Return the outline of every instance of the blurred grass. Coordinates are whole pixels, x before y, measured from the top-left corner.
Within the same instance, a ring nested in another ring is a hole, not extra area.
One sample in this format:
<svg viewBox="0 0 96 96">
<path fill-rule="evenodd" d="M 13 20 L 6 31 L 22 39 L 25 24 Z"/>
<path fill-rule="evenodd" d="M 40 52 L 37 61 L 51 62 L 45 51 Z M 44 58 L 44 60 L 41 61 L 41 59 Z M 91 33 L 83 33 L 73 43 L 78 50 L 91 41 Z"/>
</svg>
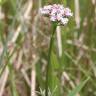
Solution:
<svg viewBox="0 0 96 96">
<path fill-rule="evenodd" d="M 38 9 L 41 5 L 43 6 L 48 4 L 59 3 L 69 7 L 72 11 L 74 14 L 73 18 L 71 18 L 67 26 L 63 26 L 59 28 L 61 28 L 62 46 L 62 56 L 58 58 L 58 47 L 57 42 L 58 38 L 55 38 L 54 47 L 52 54 L 51 62 L 53 67 L 52 74 L 55 74 L 53 79 L 53 83 L 49 84 L 54 86 L 54 87 L 51 91 L 55 89 L 56 86 L 56 89 L 53 95 L 54 96 L 67 96 L 69 92 L 69 90 L 73 90 L 78 84 L 82 85 L 81 82 L 86 80 L 89 76 L 90 78 L 86 84 L 80 91 L 76 96 L 96 96 L 96 82 L 95 84 L 96 78 L 96 35 L 96 1 L 94 0 L 77 0 L 79 5 L 80 6 L 77 6 L 76 5 L 76 0 L 41 0 L 36 1 L 34 0 L 26 0 L 0 0 L 0 96 L 17 96 L 17 95 L 13 95 L 18 93 L 18 95 L 19 96 L 35 96 L 31 94 L 32 83 L 31 85 L 31 71 L 33 70 L 32 66 L 35 65 L 36 68 L 34 69 L 36 73 L 36 86 L 35 90 L 37 93 L 41 91 L 40 88 L 45 91 L 45 83 L 46 83 L 45 79 L 46 77 L 47 61 L 49 41 L 50 36 L 52 27 L 51 22 L 45 17 L 40 17 L 38 11 L 37 13 Z M 30 2 L 33 3 L 33 8 L 32 6 L 31 10 L 28 15 L 24 17 L 24 14 L 27 13 Z M 8 78 L 5 78 L 5 76 L 4 72 L 6 72 L 6 68 L 8 68 L 9 72 L 8 73 Z M 20 33 L 17 37 L 15 42 L 11 41 L 15 39 L 16 33 Z M 80 26 L 78 27 L 77 28 L 78 22 L 79 19 Z M 78 12 L 76 11 L 78 7 L 79 7 L 79 11 Z M 75 12 L 79 13 L 79 15 Z M 40 96 L 42 95 L 37 95 Z"/>
</svg>

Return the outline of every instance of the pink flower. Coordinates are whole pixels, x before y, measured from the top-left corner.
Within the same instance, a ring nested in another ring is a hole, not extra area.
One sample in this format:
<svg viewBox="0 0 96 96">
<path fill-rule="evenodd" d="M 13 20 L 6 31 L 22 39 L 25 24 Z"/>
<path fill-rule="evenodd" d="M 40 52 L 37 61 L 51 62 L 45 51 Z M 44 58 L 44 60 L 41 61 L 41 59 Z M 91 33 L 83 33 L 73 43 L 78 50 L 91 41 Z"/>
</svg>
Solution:
<svg viewBox="0 0 96 96">
<path fill-rule="evenodd" d="M 65 25 L 66 24 L 67 24 L 69 20 L 67 19 L 69 18 L 61 18 L 61 24 Z"/>
<path fill-rule="evenodd" d="M 50 19 L 50 21 L 56 21 L 56 16 L 51 16 Z"/>
<path fill-rule="evenodd" d="M 57 20 L 60 21 L 62 17 L 62 14 L 57 14 Z"/>
<path fill-rule="evenodd" d="M 45 6 L 42 8 L 40 8 L 40 10 L 41 14 L 46 15 L 50 14 L 51 9 L 52 5 L 47 5 L 49 6 Z"/>
<path fill-rule="evenodd" d="M 73 16 L 73 12 L 72 14 L 71 11 L 69 8 L 65 8 L 64 11 L 64 15 L 68 17 Z"/>
<path fill-rule="evenodd" d="M 66 8 L 62 5 L 58 4 L 54 4 L 52 5 L 44 6 L 44 7 L 40 9 L 40 11 L 42 15 L 46 15 L 49 16 L 51 21 L 53 22 L 57 22 L 64 25 L 68 23 L 69 20 L 67 19 L 72 16 L 73 16 L 73 14 L 69 8 Z"/>
</svg>

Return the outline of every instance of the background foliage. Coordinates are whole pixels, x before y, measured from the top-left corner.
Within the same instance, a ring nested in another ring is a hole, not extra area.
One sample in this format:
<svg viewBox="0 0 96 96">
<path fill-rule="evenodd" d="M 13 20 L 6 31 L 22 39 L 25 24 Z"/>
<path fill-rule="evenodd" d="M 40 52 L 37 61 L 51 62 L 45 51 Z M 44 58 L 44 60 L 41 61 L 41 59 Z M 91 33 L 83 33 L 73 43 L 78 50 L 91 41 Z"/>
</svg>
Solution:
<svg viewBox="0 0 96 96">
<path fill-rule="evenodd" d="M 51 23 L 48 18 L 40 16 L 39 9 L 41 7 L 48 4 L 59 3 L 70 8 L 72 11 L 74 15 L 70 20 L 70 21 L 67 26 L 58 27 L 60 32 L 59 34 L 61 38 L 56 35 L 54 46 L 51 56 L 51 60 L 52 66 L 53 71 L 50 73 L 54 74 L 51 76 L 49 75 L 50 81 L 51 79 L 53 83 L 48 83 L 49 86 L 52 86 L 52 89 L 49 89 L 49 96 L 54 95 L 51 96 L 96 96 L 96 40 L 96 1 L 94 0 L 0 0 L 0 96 L 36 96 L 37 93 L 38 95 L 39 96 L 44 96 L 45 89 L 45 85 L 46 81 L 45 81 L 47 65 L 48 47 L 49 47 L 50 35 L 52 31 L 52 27 Z M 71 90 L 73 90 L 72 94 L 69 94 Z M 58 43 L 59 39 L 61 42 Z M 90 77 L 90 79 L 86 79 Z"/>
</svg>

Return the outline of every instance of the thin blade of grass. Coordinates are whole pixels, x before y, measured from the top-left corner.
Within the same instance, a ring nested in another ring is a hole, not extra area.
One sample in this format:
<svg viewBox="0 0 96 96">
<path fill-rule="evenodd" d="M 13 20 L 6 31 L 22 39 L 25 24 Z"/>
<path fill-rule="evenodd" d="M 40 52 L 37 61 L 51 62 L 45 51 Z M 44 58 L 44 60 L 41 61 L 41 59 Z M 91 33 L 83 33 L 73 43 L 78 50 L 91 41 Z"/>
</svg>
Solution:
<svg viewBox="0 0 96 96">
<path fill-rule="evenodd" d="M 89 76 L 85 81 L 81 82 L 75 89 L 68 94 L 68 96 L 76 96 L 76 94 L 80 92 L 82 88 L 83 88 L 90 78 Z"/>
</svg>

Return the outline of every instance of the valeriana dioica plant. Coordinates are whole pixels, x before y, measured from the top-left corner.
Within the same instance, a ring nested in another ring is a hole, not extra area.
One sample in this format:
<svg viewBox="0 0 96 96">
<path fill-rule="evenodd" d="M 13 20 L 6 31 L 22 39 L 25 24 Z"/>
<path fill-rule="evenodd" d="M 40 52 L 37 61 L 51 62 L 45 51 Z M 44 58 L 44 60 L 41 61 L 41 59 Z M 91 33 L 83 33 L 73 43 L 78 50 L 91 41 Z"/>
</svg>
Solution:
<svg viewBox="0 0 96 96">
<path fill-rule="evenodd" d="M 52 4 L 54 5 L 49 5 L 45 6 L 42 8 L 40 8 L 40 12 L 41 14 L 50 18 L 50 22 L 51 20 L 53 24 L 53 29 L 51 35 L 50 43 L 48 57 L 48 62 L 46 74 L 46 96 L 48 96 L 48 88 L 51 89 L 53 89 L 49 86 L 53 83 L 51 82 L 52 80 L 52 74 L 50 70 L 49 72 L 49 69 L 52 70 L 51 65 L 51 53 L 54 40 L 54 37 L 56 36 L 54 36 L 56 29 L 57 26 L 60 25 L 58 26 L 62 25 L 66 25 L 68 23 L 69 19 L 69 16 L 70 18 L 73 14 L 69 8 L 65 8 L 63 5 L 57 4 Z M 50 78 L 49 76 L 50 73 Z M 49 82 L 50 80 L 50 84 Z"/>
<path fill-rule="evenodd" d="M 54 4 L 52 5 L 44 6 L 44 7 L 40 9 L 41 14 L 49 17 L 52 22 L 57 22 L 58 24 L 62 24 L 63 25 L 67 24 L 69 20 L 67 19 L 73 15 L 73 14 L 69 8 L 66 8 L 62 5 L 58 4 Z"/>
</svg>

